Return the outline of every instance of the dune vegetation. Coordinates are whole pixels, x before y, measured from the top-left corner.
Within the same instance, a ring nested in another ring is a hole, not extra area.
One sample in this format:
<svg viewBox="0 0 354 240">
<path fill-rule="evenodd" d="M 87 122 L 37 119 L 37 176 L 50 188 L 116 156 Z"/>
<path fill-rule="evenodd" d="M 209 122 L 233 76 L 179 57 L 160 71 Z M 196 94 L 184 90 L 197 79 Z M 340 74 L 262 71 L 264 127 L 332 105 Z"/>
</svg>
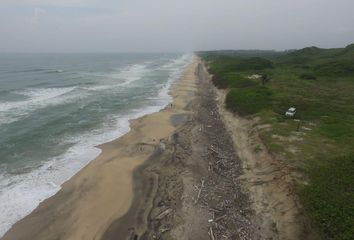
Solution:
<svg viewBox="0 0 354 240">
<path fill-rule="evenodd" d="M 258 117 L 258 124 L 270 126 L 259 130 L 259 135 L 270 152 L 283 160 L 285 164 L 292 166 L 300 174 L 296 181 L 298 185 L 298 194 L 308 214 L 325 238 L 340 240 L 350 240 L 354 235 L 354 106 L 354 45 L 350 45 L 344 48 L 330 49 L 322 49 L 315 47 L 283 52 L 267 51 L 228 51 L 200 52 L 199 54 L 206 62 L 214 84 L 219 88 L 228 90 L 225 102 L 228 109 L 242 116 Z M 295 119 L 285 117 L 284 113 L 290 107 L 296 107 L 297 111 Z"/>
</svg>

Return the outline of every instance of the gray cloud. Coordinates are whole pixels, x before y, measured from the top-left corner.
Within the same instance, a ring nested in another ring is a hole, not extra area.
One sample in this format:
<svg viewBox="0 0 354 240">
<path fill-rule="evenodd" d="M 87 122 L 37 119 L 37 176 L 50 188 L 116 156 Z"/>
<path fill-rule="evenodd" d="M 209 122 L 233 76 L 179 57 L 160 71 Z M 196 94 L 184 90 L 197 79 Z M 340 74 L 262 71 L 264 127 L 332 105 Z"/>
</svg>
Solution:
<svg viewBox="0 0 354 240">
<path fill-rule="evenodd" d="M 17 5 L 44 5 L 63 6 L 72 6 L 85 5 L 90 4 L 97 3 L 97 0 L 2 0 L 1 3 L 2 4 Z"/>
<path fill-rule="evenodd" d="M 87 52 L 108 51 L 187 51 L 205 49 L 286 49 L 315 45 L 322 47 L 338 47 L 354 42 L 354 16 L 351 12 L 354 8 L 354 1 L 350 0 L 202 0 L 157 0 L 151 1 L 145 0 L 123 1 L 103 0 L 99 1 L 89 0 L 11 0 L 17 4 L 0 3 L 0 51 L 26 51 L 42 52 L 65 51 Z"/>
</svg>

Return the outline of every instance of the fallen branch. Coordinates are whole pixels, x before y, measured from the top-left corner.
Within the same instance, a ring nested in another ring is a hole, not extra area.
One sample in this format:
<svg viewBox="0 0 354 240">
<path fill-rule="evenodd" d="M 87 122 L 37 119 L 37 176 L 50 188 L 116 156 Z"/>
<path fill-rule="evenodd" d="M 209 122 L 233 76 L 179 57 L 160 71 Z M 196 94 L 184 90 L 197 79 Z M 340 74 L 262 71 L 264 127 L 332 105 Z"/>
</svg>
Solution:
<svg viewBox="0 0 354 240">
<path fill-rule="evenodd" d="M 197 198 L 195 201 L 195 203 L 196 205 L 199 200 L 202 189 L 204 186 L 204 180 L 201 181 L 201 186 L 198 193 Z"/>
<path fill-rule="evenodd" d="M 164 229 L 160 229 L 159 231 L 162 235 L 162 233 L 172 230 L 169 228 L 162 228 Z"/>
<path fill-rule="evenodd" d="M 224 216 L 217 217 L 214 221 L 217 222 L 222 219 L 226 217 L 226 215 L 222 215 Z"/>
<path fill-rule="evenodd" d="M 216 240 L 214 235 L 212 227 L 210 227 L 210 229 L 209 233 L 212 240 Z"/>
<path fill-rule="evenodd" d="M 167 209 L 162 212 L 157 216 L 156 217 L 157 220 L 160 220 L 167 216 L 171 211 L 172 213 L 172 209 L 170 208 Z"/>
</svg>

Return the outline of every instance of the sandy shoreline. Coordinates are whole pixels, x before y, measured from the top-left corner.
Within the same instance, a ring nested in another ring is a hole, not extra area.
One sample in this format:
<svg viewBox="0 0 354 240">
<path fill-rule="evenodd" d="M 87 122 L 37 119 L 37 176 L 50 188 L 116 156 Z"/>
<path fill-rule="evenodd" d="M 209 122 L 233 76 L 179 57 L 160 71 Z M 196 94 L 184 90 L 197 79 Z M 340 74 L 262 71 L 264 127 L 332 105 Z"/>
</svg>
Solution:
<svg viewBox="0 0 354 240">
<path fill-rule="evenodd" d="M 193 97 L 193 91 L 195 91 L 195 70 L 199 60 L 195 57 L 193 62 L 189 65 L 179 81 L 172 88 L 173 105 L 167 107 L 163 110 L 131 121 L 131 129 L 129 133 L 111 142 L 100 145 L 102 152 L 99 156 L 73 177 L 62 185 L 62 189 L 52 197 L 43 202 L 29 215 L 14 225 L 1 239 L 5 240 L 36 239 L 101 239 L 109 227 L 122 216 L 127 213 L 133 201 L 134 193 L 140 191 L 138 186 L 134 185 L 133 174 L 138 167 L 164 147 L 164 143 L 176 130 L 178 126 L 187 120 L 185 107 Z"/>
</svg>

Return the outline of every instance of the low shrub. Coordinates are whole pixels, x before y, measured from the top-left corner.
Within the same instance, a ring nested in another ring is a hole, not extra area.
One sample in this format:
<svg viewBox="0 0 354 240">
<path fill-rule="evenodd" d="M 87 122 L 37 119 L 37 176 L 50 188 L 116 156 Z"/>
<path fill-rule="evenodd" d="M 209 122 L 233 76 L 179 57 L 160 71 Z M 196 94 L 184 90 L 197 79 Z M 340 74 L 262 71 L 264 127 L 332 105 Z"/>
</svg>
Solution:
<svg viewBox="0 0 354 240">
<path fill-rule="evenodd" d="M 266 87 L 256 86 L 258 87 L 242 88 L 234 88 L 230 90 L 226 97 L 225 103 L 227 108 L 233 112 L 237 112 L 241 115 L 245 115 L 254 114 L 259 112 L 267 108 L 271 107 L 272 97 L 271 99 L 272 94 L 270 90 Z"/>
<path fill-rule="evenodd" d="M 249 79 L 240 75 L 241 74 L 233 73 L 229 73 L 225 75 L 225 78 L 228 83 L 230 88 L 243 88 L 248 87 L 255 86 L 259 85 L 259 81 L 257 82 L 254 80 Z"/>
<path fill-rule="evenodd" d="M 210 63 L 209 67 L 210 73 L 214 74 L 218 74 L 227 73 L 238 71 L 244 72 L 245 71 L 256 71 L 274 68 L 274 63 L 271 61 L 267 59 L 258 57 L 248 58 L 229 57 L 225 56 L 218 56 L 213 59 Z"/>
<path fill-rule="evenodd" d="M 351 58 L 350 60 L 342 60 L 334 61 L 322 64 L 316 66 L 315 69 L 318 74 L 318 75 L 325 76 L 352 76 L 354 73 L 354 62 Z"/>
<path fill-rule="evenodd" d="M 237 70 L 240 71 L 247 71 L 262 70 L 267 69 L 275 67 L 274 66 L 273 62 L 267 59 L 262 58 L 258 57 L 252 57 L 254 58 L 243 59 L 237 66 Z"/>
<path fill-rule="evenodd" d="M 212 77 L 212 81 L 215 86 L 220 89 L 226 89 L 229 85 L 226 79 L 220 74 L 214 74 Z"/>
<path fill-rule="evenodd" d="M 300 77 L 299 75 L 300 79 L 309 80 L 315 80 L 318 78 L 314 75 L 309 73 L 303 73 L 305 74 L 301 74 Z"/>
<path fill-rule="evenodd" d="M 215 86 L 220 89 L 233 88 L 242 88 L 246 87 L 255 86 L 259 84 L 259 83 L 253 80 L 246 78 L 241 75 L 240 74 L 231 72 L 231 73 L 220 74 L 216 74 L 212 76 L 212 81 Z"/>
</svg>

